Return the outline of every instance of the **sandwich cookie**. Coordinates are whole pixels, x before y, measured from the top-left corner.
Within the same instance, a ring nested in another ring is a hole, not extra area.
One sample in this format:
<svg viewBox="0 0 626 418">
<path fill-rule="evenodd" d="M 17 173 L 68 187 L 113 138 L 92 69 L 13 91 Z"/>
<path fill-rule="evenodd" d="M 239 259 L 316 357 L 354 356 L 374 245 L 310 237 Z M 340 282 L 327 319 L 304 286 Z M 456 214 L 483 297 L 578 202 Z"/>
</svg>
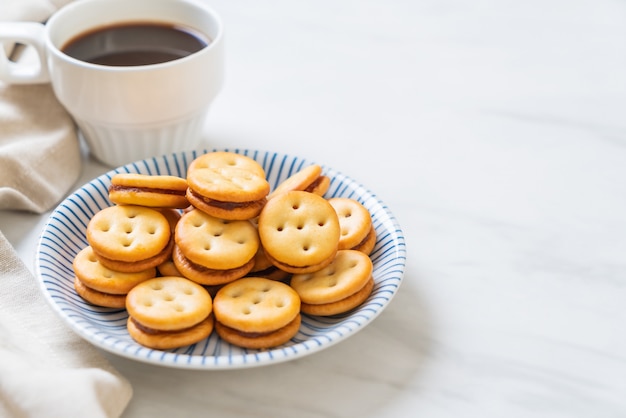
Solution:
<svg viewBox="0 0 626 418">
<path fill-rule="evenodd" d="M 234 168 L 239 169 L 253 173 L 261 177 L 265 178 L 265 172 L 262 166 L 255 160 L 247 156 L 233 152 L 223 151 L 214 151 L 202 155 L 198 157 L 190 164 L 189 169 L 204 168 L 216 169 L 223 168 Z"/>
<path fill-rule="evenodd" d="M 353 249 L 361 251 L 369 255 L 372 251 L 376 242 L 376 233 L 374 229 L 369 211 L 359 202 L 353 198 L 335 197 L 328 200 L 337 213 L 339 220 L 341 232 L 338 247 L 339 250 L 346 249 Z"/>
<path fill-rule="evenodd" d="M 242 155 L 224 152 L 215 152 L 198 157 L 190 164 L 187 174 L 187 199 L 196 208 L 212 216 L 230 220 L 245 220 L 257 217 L 266 202 L 270 187 L 265 177 L 264 169 L 254 160 Z"/>
<path fill-rule="evenodd" d="M 112 270 L 123 272 L 137 272 L 157 266 L 170 258 L 174 242 L 169 223 L 163 214 L 155 209 L 132 205 L 117 205 L 100 210 L 92 217 L 87 226 L 86 237 L 96 257 L 102 265 Z"/>
<path fill-rule="evenodd" d="M 148 280 L 134 287 L 128 294 L 126 300 L 126 306 L 129 316 L 127 323 L 127 328 L 130 335 L 135 341 L 144 346 L 156 349 L 170 349 L 190 345 L 207 338 L 213 331 L 214 324 L 212 299 L 208 292 L 201 286 L 185 278 L 166 276 Z"/>
<path fill-rule="evenodd" d="M 290 285 L 298 294 L 301 300 L 301 312 L 316 316 L 329 316 L 344 313 L 357 307 L 367 300 L 373 289 L 374 281 L 372 276 L 373 266 L 371 259 L 361 251 L 351 250 L 340 250 L 331 264 L 315 273 L 292 275 Z"/>
<path fill-rule="evenodd" d="M 246 220 L 231 221 L 211 216 L 200 210 L 196 209 L 184 214 L 178 222 L 175 233 L 175 246 L 172 258 L 177 269 L 182 275 L 200 284 L 211 286 L 224 284 L 244 276 L 250 271 L 254 264 L 254 257 L 259 247 L 260 243 L 257 231 L 253 224 Z"/>
<path fill-rule="evenodd" d="M 102 265 L 95 256 L 91 247 L 87 246 L 76 255 L 73 261 L 73 268 L 75 275 L 74 287 L 79 296 L 92 304 L 105 307 L 116 308 L 124 308 L 125 304 L 126 294 L 135 286 L 144 281 L 156 277 L 156 269 L 152 268 L 142 271 L 134 273 L 125 273 L 111 270 Z"/>
<path fill-rule="evenodd" d="M 255 277 L 246 277 L 228 284 L 221 288 L 215 296 L 213 308 L 216 321 L 215 326 L 216 331 L 222 339 L 234 345 L 246 348 L 257 349 L 263 349 L 275 347 L 287 342 L 297 334 L 301 321 L 299 296 L 289 285 L 268 279 Z"/>
<path fill-rule="evenodd" d="M 290 191 L 277 195 L 268 201 L 258 219 L 258 233 L 266 255 L 271 262 L 280 269 L 292 273 L 306 273 L 319 270 L 332 262 L 337 251 L 340 234 L 339 220 L 334 208 L 322 197 L 312 193 L 301 191 Z"/>
<path fill-rule="evenodd" d="M 109 199 L 114 203 L 122 205 L 135 205 L 159 208 L 184 208 L 190 205 L 186 198 L 187 184 L 185 179 L 179 177 L 167 175 L 148 175 L 132 173 L 120 173 L 114 175 L 111 179 L 111 184 L 109 187 Z"/>
<path fill-rule="evenodd" d="M 279 194 L 289 191 L 307 191 L 322 196 L 326 193 L 330 185 L 330 178 L 322 174 L 322 169 L 320 165 L 314 164 L 302 169 L 289 177 L 282 182 L 268 195 L 268 200 Z"/>
</svg>

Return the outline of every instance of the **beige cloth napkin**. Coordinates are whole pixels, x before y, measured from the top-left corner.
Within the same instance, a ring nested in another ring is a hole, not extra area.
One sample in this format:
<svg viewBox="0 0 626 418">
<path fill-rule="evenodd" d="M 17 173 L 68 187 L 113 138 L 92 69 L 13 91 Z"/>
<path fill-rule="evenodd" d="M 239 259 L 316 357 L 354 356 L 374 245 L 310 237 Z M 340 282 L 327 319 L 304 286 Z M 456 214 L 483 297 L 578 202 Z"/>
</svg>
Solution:
<svg viewBox="0 0 626 418">
<path fill-rule="evenodd" d="M 97 349 L 83 340 L 64 323 L 51 308 L 38 287 L 36 280 L 21 261 L 4 235 L 0 232 L 0 331 L 0 417 L 117 417 L 121 415 L 132 397 L 132 388 L 127 380 L 114 369 Z"/>
<path fill-rule="evenodd" d="M 132 388 L 128 381 L 114 369 L 100 352 L 73 332 L 54 312 L 39 289 L 36 281 L 0 231 L 0 366 L 0 417 L 30 418 L 63 417 L 120 417 L 132 397 Z M 58 203 L 77 179 L 81 168 L 80 148 L 74 123 L 56 99 L 49 85 L 6 85 L 0 81 L 0 209 L 16 209 L 43 213 Z M 0 0 L 0 22 L 11 20 L 43 21 L 68 0 Z"/>
<path fill-rule="evenodd" d="M 0 81 L 0 209 L 23 210 L 42 213 L 50 209 L 60 201 L 78 178 L 81 168 L 81 156 L 77 130 L 72 119 L 57 100 L 49 84 L 29 85 L 8 85 Z M 68 0 L 0 0 L 0 25 L 5 21 L 43 21 Z M 24 53 L 17 59 L 24 60 L 31 59 L 32 54 Z M 14 45 L 4 45 L 5 49 L 11 50 Z"/>
</svg>

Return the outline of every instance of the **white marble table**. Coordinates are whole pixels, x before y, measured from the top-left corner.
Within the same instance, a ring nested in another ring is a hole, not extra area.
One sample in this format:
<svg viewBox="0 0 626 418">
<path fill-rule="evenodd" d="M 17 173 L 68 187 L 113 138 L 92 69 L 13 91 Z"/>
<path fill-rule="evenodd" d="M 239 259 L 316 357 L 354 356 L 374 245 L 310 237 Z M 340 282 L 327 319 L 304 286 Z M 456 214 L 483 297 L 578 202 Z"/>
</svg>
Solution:
<svg viewBox="0 0 626 418">
<path fill-rule="evenodd" d="M 206 127 L 207 145 L 218 147 L 256 148 L 303 156 L 342 171 L 374 191 L 392 210 L 405 232 L 408 256 L 404 283 L 387 309 L 368 327 L 343 342 L 311 356 L 267 367 L 229 371 L 189 371 L 151 366 L 104 353 L 133 384 L 135 394 L 124 417 L 208 416 L 239 417 L 624 417 L 626 413 L 626 3 L 611 0 L 485 1 L 279 1 L 271 3 L 212 1 L 227 26 L 227 82 Z M 32 268 L 34 246 L 46 216 L 3 211 L 0 216 L 0 229 Z M 109 169 L 87 158 L 78 186 Z"/>
</svg>

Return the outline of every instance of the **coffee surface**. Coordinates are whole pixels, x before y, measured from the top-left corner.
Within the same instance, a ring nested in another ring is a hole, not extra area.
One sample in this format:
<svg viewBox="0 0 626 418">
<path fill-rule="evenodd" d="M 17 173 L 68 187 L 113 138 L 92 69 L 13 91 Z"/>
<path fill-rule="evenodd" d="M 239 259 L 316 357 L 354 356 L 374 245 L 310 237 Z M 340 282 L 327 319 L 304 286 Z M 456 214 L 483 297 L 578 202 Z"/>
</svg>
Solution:
<svg viewBox="0 0 626 418">
<path fill-rule="evenodd" d="M 156 64 L 170 61 L 185 57 L 198 51 L 207 46 L 210 41 L 205 35 L 189 28 L 165 24 L 136 22 L 98 28 L 81 34 L 72 39 L 61 48 L 63 52 L 72 57 L 89 63 L 112 66 L 135 66 Z"/>
</svg>

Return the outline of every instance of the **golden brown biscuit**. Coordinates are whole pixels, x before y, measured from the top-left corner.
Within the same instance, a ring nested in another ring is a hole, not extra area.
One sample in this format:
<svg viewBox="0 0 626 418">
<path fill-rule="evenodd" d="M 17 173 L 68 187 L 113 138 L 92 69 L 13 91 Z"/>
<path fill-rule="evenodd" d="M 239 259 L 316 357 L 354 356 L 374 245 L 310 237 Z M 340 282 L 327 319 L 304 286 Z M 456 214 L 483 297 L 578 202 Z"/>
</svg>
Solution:
<svg viewBox="0 0 626 418">
<path fill-rule="evenodd" d="M 226 326 L 219 322 L 215 322 L 215 330 L 222 339 L 236 346 L 253 349 L 266 349 L 276 347 L 287 342 L 296 335 L 300 328 L 301 322 L 301 316 L 299 313 L 290 323 L 283 327 L 271 332 L 263 333 L 246 333 Z"/>
<path fill-rule="evenodd" d="M 306 191 L 323 196 L 330 186 L 330 178 L 322 174 L 322 169 L 320 165 L 312 164 L 300 170 L 289 177 L 282 182 L 268 195 L 268 200 L 279 194 L 289 191 Z"/>
<path fill-rule="evenodd" d="M 178 331 L 161 331 L 147 330 L 131 317 L 128 318 L 127 327 L 129 334 L 135 341 L 144 346 L 155 349 L 162 350 L 172 349 L 194 344 L 209 337 L 214 328 L 214 317 L 211 313 L 205 320 L 192 327 Z"/>
<path fill-rule="evenodd" d="M 190 164 L 187 174 L 188 189 L 187 198 L 192 205 L 206 213 L 219 218 L 233 220 L 244 220 L 254 218 L 258 215 L 265 204 L 270 188 L 262 168 L 255 160 L 239 154 L 223 152 L 216 152 L 203 155 L 197 158 Z"/>
<path fill-rule="evenodd" d="M 108 294 L 123 295 L 127 294 L 134 286 L 146 280 L 156 276 L 156 271 L 155 267 L 135 273 L 126 273 L 112 270 L 102 265 L 94 254 L 91 247 L 87 246 L 76 255 L 73 261 L 72 267 L 77 278 L 87 287 L 94 290 Z"/>
<path fill-rule="evenodd" d="M 368 237 L 372 230 L 372 220 L 369 212 L 361 203 L 354 199 L 342 197 L 334 197 L 327 200 L 337 213 L 339 220 L 341 232 L 338 246 L 338 250 L 351 249 L 362 244 Z"/>
<path fill-rule="evenodd" d="M 349 311 L 359 306 L 367 300 L 373 290 L 374 284 L 373 278 L 370 278 L 362 289 L 351 295 L 345 298 L 335 302 L 331 302 L 323 304 L 308 304 L 303 302 L 301 306 L 301 311 L 306 314 L 317 316 L 329 316 L 341 314 Z"/>
<path fill-rule="evenodd" d="M 250 271 L 254 264 L 253 259 L 239 267 L 221 270 L 208 268 L 199 264 L 192 262 L 186 258 L 179 247 L 175 245 L 173 253 L 173 262 L 178 271 L 185 277 L 199 284 L 207 286 L 217 286 L 231 282 L 246 275 Z"/>
<path fill-rule="evenodd" d="M 329 264 L 333 259 L 337 251 L 340 233 L 339 220 L 334 208 L 321 196 L 302 191 L 290 191 L 277 195 L 269 201 L 258 218 L 258 230 L 260 239 L 266 255 L 272 263 L 282 270 L 292 273 L 304 273 L 318 270 Z"/>
<path fill-rule="evenodd" d="M 161 252 L 154 256 L 142 260 L 132 261 L 130 262 L 110 259 L 99 254 L 94 253 L 102 265 L 110 269 L 122 272 L 133 273 L 142 271 L 159 265 L 172 258 L 172 252 L 174 245 L 173 235 L 167 244 L 167 245 Z"/>
<path fill-rule="evenodd" d="M 216 330 L 223 340 L 242 347 L 260 349 L 273 347 L 287 342 L 298 332 L 300 325 L 300 299 L 297 293 L 289 286 L 281 282 L 257 277 L 246 277 L 228 284 L 221 288 L 217 293 L 214 299 L 214 313 L 216 320 Z"/>
<path fill-rule="evenodd" d="M 366 237 L 363 241 L 352 248 L 352 249 L 360 251 L 368 255 L 372 253 L 376 245 L 377 237 L 376 231 L 373 225 L 372 225 Z"/>
<path fill-rule="evenodd" d="M 331 264 L 323 269 L 313 273 L 293 275 L 290 282 L 291 287 L 297 292 L 301 299 L 302 303 L 301 309 L 303 313 L 314 315 L 333 315 L 345 312 L 356 307 L 365 301 L 371 293 L 374 284 L 372 278 L 373 264 L 370 258 L 361 251 L 353 250 L 340 250 Z"/>
<path fill-rule="evenodd" d="M 109 187 L 109 199 L 114 203 L 122 205 L 135 205 L 159 208 L 184 208 L 190 205 L 186 198 L 187 184 L 185 179 L 179 177 L 167 175 L 150 175 L 130 173 L 120 173 L 114 175 L 111 179 L 111 184 Z"/>
<path fill-rule="evenodd" d="M 171 257 L 173 242 L 170 226 L 164 215 L 157 210 L 141 206 L 125 205 L 118 205 L 103 209 L 95 214 L 88 224 L 86 237 L 100 263 L 112 270 L 126 272 L 136 272 L 155 267 Z"/>
<path fill-rule="evenodd" d="M 206 289 L 190 280 L 182 277 L 166 276 L 148 280 L 134 287 L 128 294 L 126 298 L 126 308 L 129 314 L 127 329 L 132 338 L 141 344 L 152 348 L 163 349 L 168 349 L 193 344 L 209 336 L 213 329 L 213 321 L 212 314 L 213 308 L 212 299 Z"/>
<path fill-rule="evenodd" d="M 175 236 L 176 245 L 174 249 L 173 260 L 176 267 L 185 277 L 204 285 L 215 285 L 224 284 L 246 275 L 254 264 L 254 257 L 259 247 L 260 242 L 256 228 L 248 220 L 240 220 L 230 221 L 214 217 L 196 209 L 188 212 L 183 215 L 177 225 Z"/>
<path fill-rule="evenodd" d="M 118 295 L 101 292 L 91 289 L 86 286 L 76 277 L 74 277 L 74 288 L 77 294 L 86 301 L 98 306 L 113 308 L 124 308 L 125 306 L 126 295 L 124 294 Z"/>
<path fill-rule="evenodd" d="M 265 178 L 265 172 L 261 165 L 255 160 L 245 155 L 227 151 L 213 151 L 199 156 L 190 164 L 189 169 L 191 170 L 203 168 L 235 168 L 254 173 L 258 176 Z"/>
<path fill-rule="evenodd" d="M 176 243 L 186 257 L 193 262 L 212 269 L 232 269 L 245 264 L 255 256 L 260 243 L 257 231 L 253 224 L 245 220 L 231 221 L 214 217 L 199 210 L 192 210 L 182 216 L 176 227 L 175 236 Z"/>
</svg>

